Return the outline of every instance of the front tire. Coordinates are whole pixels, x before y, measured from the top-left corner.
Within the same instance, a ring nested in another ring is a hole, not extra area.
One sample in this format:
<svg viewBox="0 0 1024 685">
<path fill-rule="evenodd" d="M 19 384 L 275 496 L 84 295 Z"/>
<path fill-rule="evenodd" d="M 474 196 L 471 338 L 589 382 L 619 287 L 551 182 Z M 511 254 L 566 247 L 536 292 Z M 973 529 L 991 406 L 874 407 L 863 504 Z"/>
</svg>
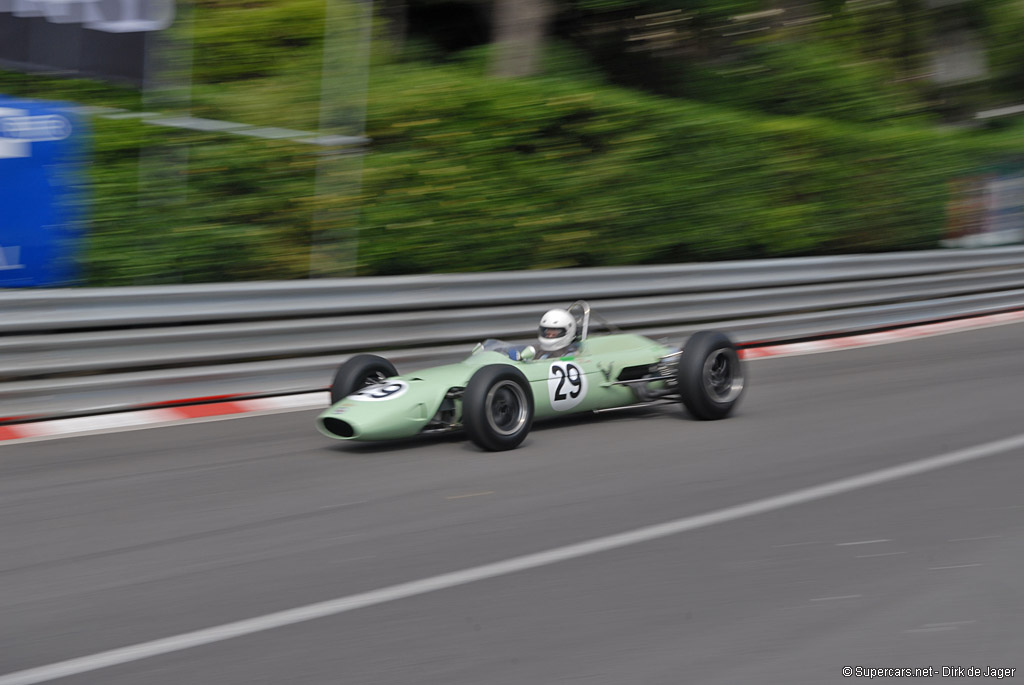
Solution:
<svg viewBox="0 0 1024 685">
<path fill-rule="evenodd" d="M 685 345 L 677 366 L 677 385 L 683 403 L 692 416 L 702 420 L 716 420 L 724 418 L 730 414 L 745 390 L 745 373 L 735 345 L 725 334 L 717 331 L 700 331 L 691 336 Z"/>
<path fill-rule="evenodd" d="M 471 441 L 482 449 L 490 451 L 501 451 L 513 449 L 522 443 L 531 428 L 534 412 L 534 399 L 529 383 L 520 370 L 502 363 L 482 367 L 474 373 L 467 385 L 462 398 L 462 422 Z"/>
<path fill-rule="evenodd" d="M 342 364 L 337 370 L 330 389 L 331 403 L 332 405 L 351 394 L 364 387 L 382 382 L 387 378 L 398 375 L 397 371 L 393 364 L 385 358 L 376 355 L 362 354 L 353 357 Z"/>
</svg>

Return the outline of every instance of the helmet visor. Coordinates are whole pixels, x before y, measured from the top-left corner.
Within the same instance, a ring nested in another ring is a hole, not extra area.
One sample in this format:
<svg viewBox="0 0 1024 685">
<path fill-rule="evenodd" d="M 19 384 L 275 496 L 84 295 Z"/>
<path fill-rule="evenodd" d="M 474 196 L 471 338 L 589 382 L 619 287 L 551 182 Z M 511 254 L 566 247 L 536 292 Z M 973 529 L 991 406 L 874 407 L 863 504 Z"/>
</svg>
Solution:
<svg viewBox="0 0 1024 685">
<path fill-rule="evenodd" d="M 567 329 L 563 327 L 551 327 L 539 326 L 539 337 L 543 339 L 556 339 L 565 336 L 567 333 Z"/>
</svg>

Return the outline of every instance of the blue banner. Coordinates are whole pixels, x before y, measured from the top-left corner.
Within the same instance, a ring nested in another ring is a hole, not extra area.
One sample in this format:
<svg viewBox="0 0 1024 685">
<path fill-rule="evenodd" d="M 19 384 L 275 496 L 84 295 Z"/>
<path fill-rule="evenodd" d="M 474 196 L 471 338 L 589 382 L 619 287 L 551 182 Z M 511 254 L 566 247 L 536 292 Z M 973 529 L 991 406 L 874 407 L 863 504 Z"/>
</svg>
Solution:
<svg viewBox="0 0 1024 685">
<path fill-rule="evenodd" d="M 78 253 L 85 209 L 85 179 L 83 156 L 86 138 L 83 118 L 74 114 L 63 103 L 20 100 L 0 95 L 0 287 L 55 286 L 72 284 L 78 277 Z"/>
</svg>

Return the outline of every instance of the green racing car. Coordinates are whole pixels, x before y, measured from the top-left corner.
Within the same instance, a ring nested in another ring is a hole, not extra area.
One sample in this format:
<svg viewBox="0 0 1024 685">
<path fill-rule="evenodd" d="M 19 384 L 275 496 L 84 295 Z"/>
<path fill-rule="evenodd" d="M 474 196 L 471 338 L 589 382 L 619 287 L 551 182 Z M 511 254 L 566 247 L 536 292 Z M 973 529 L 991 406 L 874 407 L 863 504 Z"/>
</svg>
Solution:
<svg viewBox="0 0 1024 685">
<path fill-rule="evenodd" d="M 534 420 L 585 412 L 603 411 L 661 402 L 681 402 L 693 417 L 707 421 L 728 417 L 745 390 L 744 370 L 735 345 L 725 334 L 713 330 L 694 333 L 681 348 L 672 348 L 641 335 L 621 332 L 595 314 L 610 332 L 589 337 L 591 310 L 586 302 L 578 301 L 565 310 L 552 310 L 542 318 L 539 341 L 541 349 L 489 339 L 477 345 L 466 360 L 399 375 L 387 358 L 365 354 L 354 356 L 339 367 L 330 389 L 331 406 L 316 419 L 319 430 L 327 436 L 344 440 L 371 441 L 404 438 L 420 434 L 448 432 L 463 429 L 473 443 L 486 451 L 512 450 L 526 438 Z M 549 340 L 557 337 L 569 344 L 556 350 Z"/>
</svg>

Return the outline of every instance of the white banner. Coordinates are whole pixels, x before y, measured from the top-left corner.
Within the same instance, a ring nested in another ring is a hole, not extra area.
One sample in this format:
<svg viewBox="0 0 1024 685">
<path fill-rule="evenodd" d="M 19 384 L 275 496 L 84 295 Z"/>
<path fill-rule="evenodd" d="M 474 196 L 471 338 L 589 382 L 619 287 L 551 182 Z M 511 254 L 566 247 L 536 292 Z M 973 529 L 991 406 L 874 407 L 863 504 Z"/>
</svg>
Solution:
<svg viewBox="0 0 1024 685">
<path fill-rule="evenodd" d="M 0 0 L 0 12 L 11 13 L 18 17 L 42 17 L 53 23 L 78 23 L 87 28 L 112 33 L 123 33 L 164 30 L 172 24 L 175 14 L 175 0 Z"/>
</svg>

